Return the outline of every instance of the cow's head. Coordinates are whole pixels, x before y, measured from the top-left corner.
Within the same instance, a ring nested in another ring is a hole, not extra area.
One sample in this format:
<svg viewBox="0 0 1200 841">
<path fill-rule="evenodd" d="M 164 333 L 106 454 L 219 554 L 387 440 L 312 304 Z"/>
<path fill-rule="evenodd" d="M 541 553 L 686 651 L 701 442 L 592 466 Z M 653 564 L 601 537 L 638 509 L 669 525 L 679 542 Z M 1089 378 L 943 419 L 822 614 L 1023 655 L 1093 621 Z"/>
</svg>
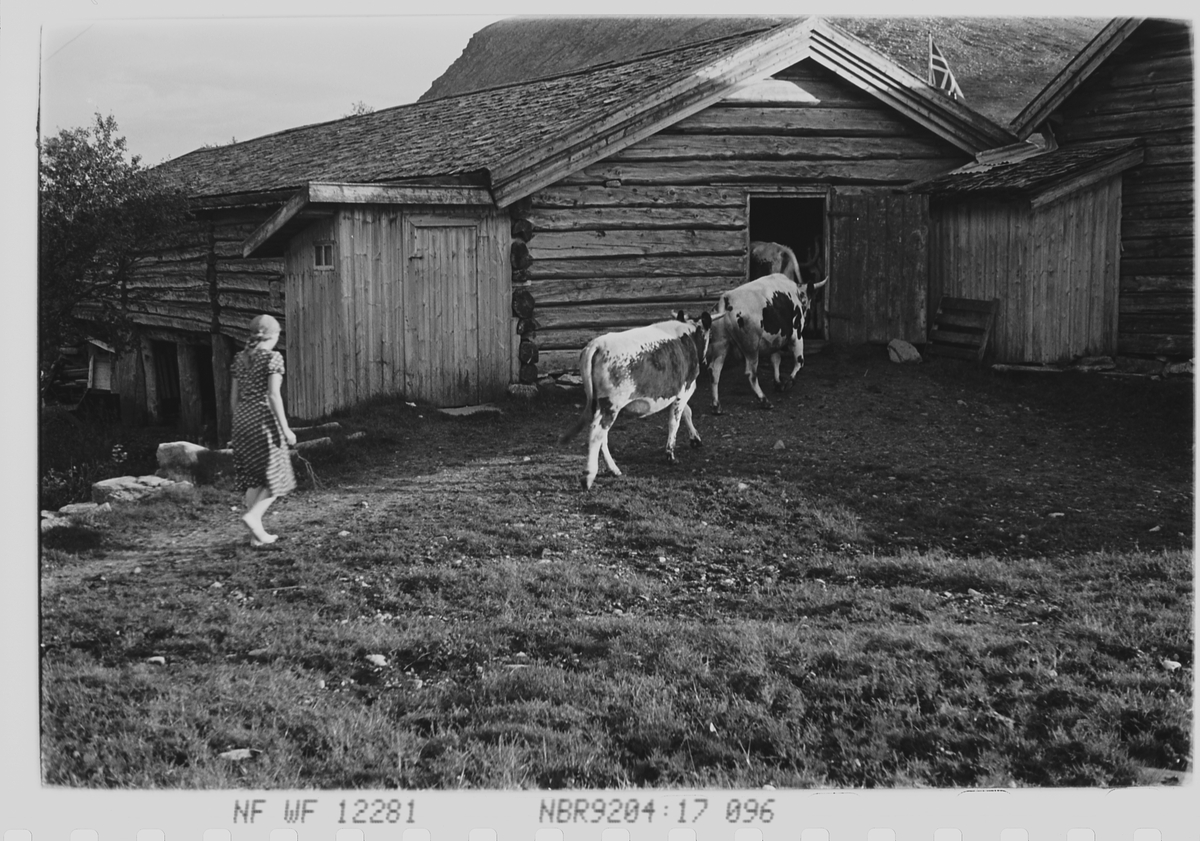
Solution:
<svg viewBox="0 0 1200 841">
<path fill-rule="evenodd" d="M 828 274 L 824 279 L 816 283 L 811 282 L 798 284 L 801 307 L 802 319 L 806 317 L 816 296 L 816 292 L 826 286 L 829 280 Z"/>
<path fill-rule="evenodd" d="M 708 352 L 712 323 L 712 317 L 706 310 L 696 319 L 690 318 L 681 310 L 676 313 L 676 319 L 692 326 L 691 335 L 695 345 L 699 361 L 703 367 Z"/>
</svg>

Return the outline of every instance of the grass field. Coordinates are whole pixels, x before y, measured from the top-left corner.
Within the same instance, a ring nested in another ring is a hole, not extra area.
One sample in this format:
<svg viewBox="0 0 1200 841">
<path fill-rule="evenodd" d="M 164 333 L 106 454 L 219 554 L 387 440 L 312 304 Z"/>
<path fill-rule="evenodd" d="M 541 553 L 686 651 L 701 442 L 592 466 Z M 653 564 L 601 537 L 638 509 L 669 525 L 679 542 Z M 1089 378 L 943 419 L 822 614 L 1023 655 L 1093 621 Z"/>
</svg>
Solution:
<svg viewBox="0 0 1200 841">
<path fill-rule="evenodd" d="M 705 447 L 663 460 L 665 416 L 618 422 L 610 441 L 623 478 L 602 474 L 590 494 L 579 490 L 584 446 L 553 443 L 579 411 L 579 395 L 545 395 L 531 404 L 503 403 L 504 415 L 456 419 L 398 401 L 380 401 L 336 420 L 367 435 L 316 457 L 299 491 L 279 502 L 266 519 L 283 537 L 271 551 L 251 551 L 237 523 L 237 495 L 226 486 L 205 487 L 193 503 L 150 502 L 44 534 L 42 552 L 42 742 L 46 783 L 98 787 L 821 787 L 1104 786 L 1171 783 L 1190 770 L 1193 654 L 1192 391 L 1188 384 L 1084 375 L 1002 376 L 948 361 L 895 367 L 880 348 L 816 354 L 774 412 L 759 411 L 735 369 L 725 372 L 722 417 L 708 416 L 706 383 L 692 403 Z"/>
</svg>

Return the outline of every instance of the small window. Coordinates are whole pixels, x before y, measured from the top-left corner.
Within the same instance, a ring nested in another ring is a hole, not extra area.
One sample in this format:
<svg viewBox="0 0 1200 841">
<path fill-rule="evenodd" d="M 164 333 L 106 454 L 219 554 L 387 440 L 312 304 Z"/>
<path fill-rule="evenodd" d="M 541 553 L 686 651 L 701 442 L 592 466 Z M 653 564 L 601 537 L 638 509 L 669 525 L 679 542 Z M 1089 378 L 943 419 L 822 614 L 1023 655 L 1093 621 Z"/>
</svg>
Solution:
<svg viewBox="0 0 1200 841">
<path fill-rule="evenodd" d="M 316 243 L 314 246 L 314 267 L 321 269 L 333 269 L 333 243 Z"/>
</svg>

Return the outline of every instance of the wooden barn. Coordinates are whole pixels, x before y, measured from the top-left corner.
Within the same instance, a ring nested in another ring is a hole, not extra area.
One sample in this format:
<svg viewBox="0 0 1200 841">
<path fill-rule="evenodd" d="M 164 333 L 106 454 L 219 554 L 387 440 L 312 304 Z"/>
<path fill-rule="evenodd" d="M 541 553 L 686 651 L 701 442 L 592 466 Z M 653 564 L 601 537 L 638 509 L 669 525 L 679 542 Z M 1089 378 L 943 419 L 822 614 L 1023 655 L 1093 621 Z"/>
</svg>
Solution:
<svg viewBox="0 0 1200 841">
<path fill-rule="evenodd" d="M 286 407 L 295 417 L 311 419 L 377 394 L 394 393 L 444 406 L 493 398 L 514 381 L 576 367 L 579 348 L 598 332 L 657 321 L 679 308 L 699 311 L 746 278 L 748 242 L 756 238 L 784 242 L 802 254 L 817 246 L 826 259 L 831 281 L 815 321 L 815 338 L 842 341 L 925 340 L 929 220 L 925 197 L 897 189 L 970 162 L 979 151 L 1014 142 L 1013 135 L 820 18 L 810 18 L 690 44 L 569 73 L 370 113 L 192 153 L 163 165 L 163 171 L 188 183 L 204 213 L 200 240 L 186 238 L 142 280 L 171 290 L 146 327 L 177 336 L 173 348 L 150 332 L 142 354 L 126 366 L 148 405 L 201 423 L 211 413 L 224 438 L 229 353 L 255 311 L 271 311 L 285 323 Z M 150 369 L 174 364 L 179 381 L 150 375 Z"/>
<path fill-rule="evenodd" d="M 941 296 L 996 302 L 985 358 L 1006 363 L 1068 363 L 1080 357 L 1117 355 L 1122 174 L 1142 162 L 1143 150 L 1136 141 L 1081 144 L 1053 150 L 1024 143 L 980 154 L 976 162 L 908 189 L 930 196 L 930 324 Z"/>
<path fill-rule="evenodd" d="M 1194 69 L 1192 28 L 1187 21 L 1124 18 L 1111 21 L 1029 104 L 1010 125 L 1022 139 L 1038 132 L 1054 139 L 1063 150 L 1087 143 L 1138 140 L 1144 147 L 1144 159 L 1123 173 L 1120 210 L 1120 262 L 1116 349 L 1122 355 L 1191 358 L 1194 354 Z"/>
</svg>

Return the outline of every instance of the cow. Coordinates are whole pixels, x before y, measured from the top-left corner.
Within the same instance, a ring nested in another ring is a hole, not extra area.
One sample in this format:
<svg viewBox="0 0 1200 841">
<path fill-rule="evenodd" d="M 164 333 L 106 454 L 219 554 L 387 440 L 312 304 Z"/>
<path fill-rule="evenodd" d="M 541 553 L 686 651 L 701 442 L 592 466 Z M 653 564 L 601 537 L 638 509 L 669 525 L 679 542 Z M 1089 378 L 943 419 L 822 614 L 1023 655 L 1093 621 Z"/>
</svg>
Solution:
<svg viewBox="0 0 1200 841">
<path fill-rule="evenodd" d="M 686 424 L 693 448 L 701 446 L 701 439 L 693 423 L 688 402 L 695 390 L 698 376 L 706 354 L 712 319 L 705 311 L 698 320 L 689 320 L 680 312 L 677 319 L 599 336 L 587 343 L 580 356 L 580 370 L 585 396 L 585 405 L 577 422 L 559 437 L 559 443 L 565 443 L 590 424 L 589 446 L 586 472 L 582 482 L 584 490 L 590 490 L 598 471 L 598 454 L 602 452 L 609 470 L 616 476 L 622 475 L 609 452 L 608 433 L 622 409 L 627 409 L 636 416 L 647 416 L 669 408 L 666 452 L 668 461 L 675 462 L 674 446 L 680 420 Z"/>
<path fill-rule="evenodd" d="M 798 260 L 795 253 L 790 247 L 773 242 L 761 241 L 751 241 L 749 252 L 749 278 L 754 279 L 771 274 L 784 274 L 792 278 L 795 283 L 799 284 L 805 281 L 800 269 L 812 269 L 817 272 L 816 266 L 820 258 L 820 240 L 816 239 L 812 249 L 804 262 Z"/>
<path fill-rule="evenodd" d="M 752 280 L 722 295 L 713 319 L 709 349 L 706 359 L 710 367 L 712 379 L 712 410 L 714 414 L 722 414 L 719 398 L 719 382 L 726 355 L 731 347 L 737 347 L 745 359 L 745 370 L 751 386 L 763 409 L 774 408 L 758 384 L 757 371 L 760 353 L 769 353 L 773 367 L 776 391 L 786 390 L 804 364 L 802 332 L 813 294 L 828 282 L 828 276 L 818 283 L 796 284 L 786 274 L 776 273 Z M 793 369 L 786 380 L 780 380 L 781 353 L 790 348 L 795 360 Z"/>
</svg>

